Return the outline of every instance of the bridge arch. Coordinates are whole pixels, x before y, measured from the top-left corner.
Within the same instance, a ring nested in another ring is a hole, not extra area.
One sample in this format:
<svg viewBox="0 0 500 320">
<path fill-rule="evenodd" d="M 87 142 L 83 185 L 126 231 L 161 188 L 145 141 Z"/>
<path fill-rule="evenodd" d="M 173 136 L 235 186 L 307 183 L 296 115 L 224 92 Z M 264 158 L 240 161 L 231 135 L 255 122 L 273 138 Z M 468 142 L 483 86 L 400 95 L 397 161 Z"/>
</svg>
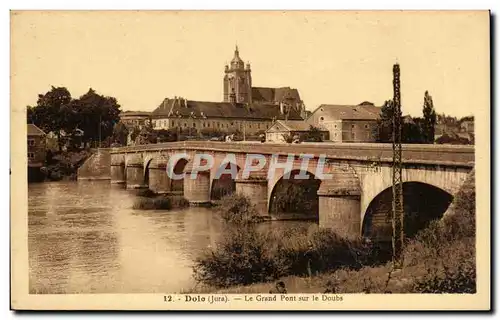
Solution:
<svg viewBox="0 0 500 320">
<path fill-rule="evenodd" d="M 416 182 L 430 185 L 447 192 L 449 194 L 454 195 L 464 183 L 472 168 L 466 167 L 461 167 L 425 166 L 414 166 L 407 165 L 403 168 L 402 177 L 404 182 Z M 362 192 L 361 201 L 361 220 L 364 221 L 364 216 L 370 204 L 376 196 L 392 186 L 392 169 L 390 165 L 385 165 L 376 170 L 370 170 L 355 168 L 357 173 L 360 178 Z"/>
<path fill-rule="evenodd" d="M 318 191 L 322 182 L 311 171 L 305 171 L 309 178 L 299 176 L 300 168 L 285 172 L 277 178 L 271 188 L 269 188 L 268 207 L 268 213 L 272 215 L 287 214 L 295 214 L 316 220 L 319 220 L 319 202 Z"/>
<path fill-rule="evenodd" d="M 173 173 L 177 175 L 180 175 L 184 173 L 187 166 L 190 161 L 191 160 L 187 157 L 184 157 L 177 159 L 175 163 L 171 164 L 173 165 Z M 170 189 L 172 192 L 176 192 L 181 193 L 184 191 L 184 179 L 169 179 L 170 183 Z"/>
<path fill-rule="evenodd" d="M 449 192 L 438 187 L 430 184 L 418 181 L 405 181 L 403 185 L 404 209 L 405 213 L 404 222 L 405 236 L 411 238 L 420 230 L 424 229 L 433 220 L 440 219 L 444 214 L 453 200 L 453 195 Z M 392 222 L 391 218 L 392 208 L 392 187 L 387 187 L 372 199 L 363 215 L 361 232 L 363 237 L 371 238 L 383 242 L 391 240 L 392 230 Z"/>
<path fill-rule="evenodd" d="M 213 177 L 211 181 L 210 194 L 210 200 L 220 200 L 224 196 L 232 194 L 236 191 L 236 179 L 242 168 L 236 163 L 232 161 L 223 161 L 219 166 L 214 168 Z M 231 173 L 225 173 L 230 169 Z"/>
</svg>

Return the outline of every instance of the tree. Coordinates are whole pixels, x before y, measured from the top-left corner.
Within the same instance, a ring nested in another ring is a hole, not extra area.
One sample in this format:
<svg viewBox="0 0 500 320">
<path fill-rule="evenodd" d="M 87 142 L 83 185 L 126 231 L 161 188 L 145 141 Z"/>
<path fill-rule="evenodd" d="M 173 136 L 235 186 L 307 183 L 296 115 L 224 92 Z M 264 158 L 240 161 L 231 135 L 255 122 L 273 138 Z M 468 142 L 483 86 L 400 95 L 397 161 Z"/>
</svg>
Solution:
<svg viewBox="0 0 500 320">
<path fill-rule="evenodd" d="M 39 94 L 36 106 L 27 106 L 27 122 L 34 124 L 46 132 L 54 132 L 58 137 L 58 141 L 60 141 L 60 131 L 71 132 L 76 128 L 77 117 L 74 111 L 71 107 L 72 96 L 66 87 L 56 87 L 52 86 L 50 91 L 49 91 L 44 94 Z"/>
<path fill-rule="evenodd" d="M 436 113 L 434 109 L 432 97 L 429 94 L 427 90 L 424 95 L 423 112 L 423 118 L 422 129 L 423 139 L 425 143 L 434 143 L 435 131 L 436 117 Z"/>
<path fill-rule="evenodd" d="M 404 122 L 402 126 L 402 142 L 405 143 L 424 143 L 424 141 L 422 131 L 422 125 L 423 119 L 421 118 L 410 118 L 409 120 Z"/>
<path fill-rule="evenodd" d="M 310 125 L 309 131 L 306 133 L 305 138 L 304 140 L 314 142 L 321 142 L 323 141 L 323 137 L 321 129 L 312 125 Z"/>
<path fill-rule="evenodd" d="M 387 143 L 392 142 L 392 127 L 393 107 L 392 100 L 386 100 L 381 108 L 380 118 L 377 122 L 378 132 L 377 138 L 377 142 Z"/>
<path fill-rule="evenodd" d="M 78 99 L 72 101 L 72 108 L 77 111 L 78 117 L 78 127 L 84 131 L 84 135 L 83 140 L 86 142 L 103 140 L 112 135 L 115 124 L 119 122 L 120 106 L 117 102 L 116 98 L 99 95 L 91 87 L 89 91 Z"/>
</svg>

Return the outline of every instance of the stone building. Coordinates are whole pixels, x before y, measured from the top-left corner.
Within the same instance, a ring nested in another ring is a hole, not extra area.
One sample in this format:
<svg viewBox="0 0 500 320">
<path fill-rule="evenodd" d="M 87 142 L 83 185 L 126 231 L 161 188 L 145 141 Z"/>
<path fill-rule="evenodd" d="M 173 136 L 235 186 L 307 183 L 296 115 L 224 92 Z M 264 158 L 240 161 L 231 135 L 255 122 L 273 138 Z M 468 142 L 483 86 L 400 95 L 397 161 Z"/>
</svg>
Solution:
<svg viewBox="0 0 500 320">
<path fill-rule="evenodd" d="M 323 104 L 313 111 L 311 115 L 307 120 L 310 123 L 329 132 L 329 140 L 336 142 L 375 142 L 377 137 L 377 121 L 379 118 L 381 109 L 368 102 L 357 105 L 339 105 Z"/>
<path fill-rule="evenodd" d="M 299 141 L 303 141 L 307 139 L 310 132 L 311 127 L 310 123 L 303 120 L 287 120 L 289 121 L 277 120 L 266 132 L 266 142 L 275 143 L 286 143 L 286 136 L 293 138 L 298 137 Z M 329 134 L 327 130 L 324 130 L 319 132 L 322 141 L 327 140 Z"/>
<path fill-rule="evenodd" d="M 39 167 L 43 166 L 45 161 L 46 151 L 46 146 L 45 139 L 46 135 L 44 131 L 43 131 L 34 124 L 27 124 L 27 148 L 28 166 L 32 166 Z"/>
<path fill-rule="evenodd" d="M 225 66 L 223 81 L 223 98 L 221 102 L 198 101 L 177 97 L 164 99 L 158 108 L 153 111 L 151 115 L 153 128 L 157 130 L 176 128 L 184 130 L 190 129 L 203 130 L 214 130 L 229 133 L 240 132 L 250 134 L 263 133 L 272 125 L 273 121 L 281 119 L 302 120 L 305 109 L 304 104 L 300 97 L 298 90 L 287 87 L 276 88 L 262 87 L 253 87 L 250 64 L 245 65 L 239 54 L 237 46 L 231 64 Z"/>
</svg>

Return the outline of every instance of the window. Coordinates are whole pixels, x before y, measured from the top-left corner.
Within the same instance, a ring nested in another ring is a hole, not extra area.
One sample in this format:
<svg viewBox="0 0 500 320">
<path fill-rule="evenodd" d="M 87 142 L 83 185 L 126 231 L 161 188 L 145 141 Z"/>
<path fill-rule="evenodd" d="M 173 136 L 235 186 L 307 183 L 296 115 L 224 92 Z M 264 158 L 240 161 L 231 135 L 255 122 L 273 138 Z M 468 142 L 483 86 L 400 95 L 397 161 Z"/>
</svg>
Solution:
<svg viewBox="0 0 500 320">
<path fill-rule="evenodd" d="M 258 123 L 257 126 L 258 129 L 260 129 L 260 123 Z"/>
<path fill-rule="evenodd" d="M 172 121 L 172 125 L 174 128 L 175 124 L 175 121 Z"/>
<path fill-rule="evenodd" d="M 210 122 L 207 122 L 207 127 L 210 127 Z"/>
<path fill-rule="evenodd" d="M 196 124 L 197 123 L 193 122 L 193 128 L 196 128 Z"/>
<path fill-rule="evenodd" d="M 355 129 L 355 124 L 352 124 L 351 127 L 353 129 Z"/>
<path fill-rule="evenodd" d="M 352 136 L 352 140 L 355 141 L 356 137 L 355 133 L 353 131 Z"/>
<path fill-rule="evenodd" d="M 34 159 L 34 153 L 32 152 L 28 152 L 28 158 L 30 159 Z"/>
<path fill-rule="evenodd" d="M 367 124 L 366 123 L 364 127 L 366 128 L 364 129 L 369 129 L 369 125 Z"/>
<path fill-rule="evenodd" d="M 184 127 L 187 127 L 187 123 L 184 123 Z"/>
<path fill-rule="evenodd" d="M 335 123 L 334 128 L 337 129 L 337 125 Z"/>
<path fill-rule="evenodd" d="M 324 120 L 324 117 L 322 115 L 319 120 L 322 121 Z"/>
<path fill-rule="evenodd" d="M 33 139 L 28 139 L 28 146 L 34 146 L 35 144 L 35 140 Z"/>
<path fill-rule="evenodd" d="M 202 126 L 203 126 L 204 129 L 206 126 L 206 125 L 204 121 Z"/>
<path fill-rule="evenodd" d="M 231 122 L 230 125 L 233 126 L 234 126 L 234 122 Z"/>
</svg>

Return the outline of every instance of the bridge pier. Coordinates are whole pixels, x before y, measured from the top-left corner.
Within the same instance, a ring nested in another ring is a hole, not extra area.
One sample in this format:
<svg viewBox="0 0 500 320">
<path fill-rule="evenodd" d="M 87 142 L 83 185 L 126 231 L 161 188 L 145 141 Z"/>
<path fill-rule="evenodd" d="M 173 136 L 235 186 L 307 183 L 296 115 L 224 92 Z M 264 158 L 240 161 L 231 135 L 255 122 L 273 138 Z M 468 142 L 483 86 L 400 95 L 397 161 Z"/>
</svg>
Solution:
<svg viewBox="0 0 500 320">
<path fill-rule="evenodd" d="M 267 204 L 268 182 L 266 178 L 266 172 L 251 172 L 250 178 L 246 179 L 239 178 L 235 180 L 236 184 L 236 193 L 247 197 L 250 201 L 256 208 L 259 215 L 268 215 Z"/>
<path fill-rule="evenodd" d="M 144 173 L 142 157 L 138 155 L 132 155 L 127 164 L 126 181 L 126 185 L 127 189 L 139 189 L 147 187 L 144 182 Z"/>
<path fill-rule="evenodd" d="M 360 214 L 361 206 L 361 192 L 358 180 L 351 172 L 335 172 L 332 179 L 323 181 L 318 191 L 319 201 L 319 224 L 320 228 L 330 228 L 340 236 L 349 239 L 354 239 L 360 237 L 361 223 L 361 218 Z"/>
<path fill-rule="evenodd" d="M 149 165 L 149 189 L 159 194 L 166 193 L 170 191 L 170 180 L 167 173 L 166 169 L 168 161 L 169 160 L 162 156 L 161 157 L 153 159 Z"/>
<path fill-rule="evenodd" d="M 184 180 L 184 198 L 188 200 L 191 205 L 205 205 L 210 203 L 210 172 L 208 169 L 204 171 L 197 172 L 196 179 L 191 178 L 191 174 L 193 170 L 192 162 L 188 162 L 184 171 L 185 175 Z"/>
</svg>

